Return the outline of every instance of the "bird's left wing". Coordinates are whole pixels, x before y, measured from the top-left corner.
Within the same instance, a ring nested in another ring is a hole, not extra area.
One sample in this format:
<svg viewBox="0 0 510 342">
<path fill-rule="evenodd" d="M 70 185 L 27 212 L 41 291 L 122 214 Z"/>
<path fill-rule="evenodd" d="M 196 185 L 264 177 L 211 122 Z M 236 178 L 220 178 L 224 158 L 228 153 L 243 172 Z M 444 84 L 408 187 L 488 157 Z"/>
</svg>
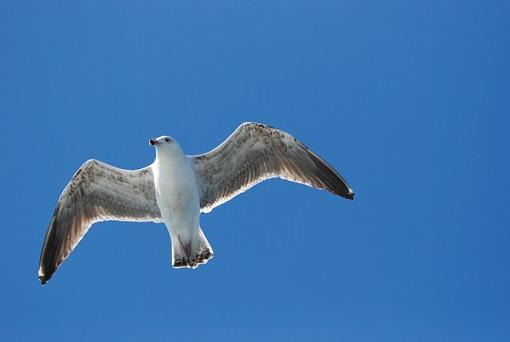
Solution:
<svg viewBox="0 0 510 342">
<path fill-rule="evenodd" d="M 95 160 L 89 160 L 82 165 L 65 188 L 59 199 L 47 232 L 41 253 L 38 274 L 42 284 L 47 282 L 60 264 L 66 259 L 88 230 L 93 223 L 107 220 L 130 221 L 146 221 L 161 222 L 161 215 L 156 201 L 153 176 L 150 166 L 139 170 L 123 170 Z"/>
<path fill-rule="evenodd" d="M 328 191 L 348 199 L 354 199 L 354 193 L 340 174 L 327 163 L 298 140 L 286 132 L 261 124 L 248 122 L 241 125 L 233 132 L 231 136 L 216 148 L 208 153 L 190 157 L 197 176 L 200 193 L 200 207 L 203 212 L 208 212 L 262 181 L 271 178 L 277 177 Z"/>
</svg>

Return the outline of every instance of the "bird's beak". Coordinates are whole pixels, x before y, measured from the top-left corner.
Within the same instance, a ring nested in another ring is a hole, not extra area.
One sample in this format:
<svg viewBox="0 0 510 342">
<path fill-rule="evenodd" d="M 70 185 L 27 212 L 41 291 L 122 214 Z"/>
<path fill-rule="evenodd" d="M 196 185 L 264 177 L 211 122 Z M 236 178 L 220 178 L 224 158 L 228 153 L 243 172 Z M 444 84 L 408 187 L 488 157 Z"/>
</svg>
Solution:
<svg viewBox="0 0 510 342">
<path fill-rule="evenodd" d="M 160 145 L 160 143 L 155 139 L 150 139 L 149 141 L 149 145 L 154 146 Z"/>
</svg>

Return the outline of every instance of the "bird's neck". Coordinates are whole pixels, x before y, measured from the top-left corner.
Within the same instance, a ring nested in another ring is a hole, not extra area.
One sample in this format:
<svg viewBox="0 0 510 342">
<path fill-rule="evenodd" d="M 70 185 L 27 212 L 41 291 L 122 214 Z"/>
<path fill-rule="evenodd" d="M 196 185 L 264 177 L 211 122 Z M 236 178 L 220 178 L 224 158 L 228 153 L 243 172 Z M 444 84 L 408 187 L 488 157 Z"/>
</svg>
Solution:
<svg viewBox="0 0 510 342">
<path fill-rule="evenodd" d="M 160 167 L 168 168 L 169 167 L 175 167 L 182 164 L 183 163 L 185 158 L 184 154 L 180 151 L 176 150 L 159 150 L 159 148 L 156 152 L 156 156 L 155 163 L 156 164 Z"/>
</svg>

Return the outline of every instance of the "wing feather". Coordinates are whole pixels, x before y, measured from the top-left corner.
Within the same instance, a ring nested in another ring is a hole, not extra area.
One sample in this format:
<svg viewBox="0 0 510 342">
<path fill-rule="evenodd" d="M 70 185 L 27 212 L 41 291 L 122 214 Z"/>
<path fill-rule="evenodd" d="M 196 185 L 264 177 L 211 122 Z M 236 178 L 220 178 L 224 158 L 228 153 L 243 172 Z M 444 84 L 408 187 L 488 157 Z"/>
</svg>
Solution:
<svg viewBox="0 0 510 342">
<path fill-rule="evenodd" d="M 203 213 L 209 211 L 264 180 L 277 177 L 328 191 L 349 199 L 354 199 L 354 194 L 342 176 L 327 163 L 298 140 L 288 133 L 268 126 L 256 123 L 243 123 L 221 144 L 213 150 L 207 153 L 190 157 L 196 173 L 201 196 L 200 203 Z"/>
<path fill-rule="evenodd" d="M 123 170 L 95 160 L 89 160 L 82 165 L 65 188 L 59 199 L 47 231 L 41 254 L 39 266 L 39 278 L 42 284 L 47 282 L 60 264 L 66 259 L 89 229 L 93 223 L 110 220 L 127 221 L 148 221 L 161 222 L 161 217 L 155 195 L 153 175 L 150 167 L 137 170 Z"/>
</svg>

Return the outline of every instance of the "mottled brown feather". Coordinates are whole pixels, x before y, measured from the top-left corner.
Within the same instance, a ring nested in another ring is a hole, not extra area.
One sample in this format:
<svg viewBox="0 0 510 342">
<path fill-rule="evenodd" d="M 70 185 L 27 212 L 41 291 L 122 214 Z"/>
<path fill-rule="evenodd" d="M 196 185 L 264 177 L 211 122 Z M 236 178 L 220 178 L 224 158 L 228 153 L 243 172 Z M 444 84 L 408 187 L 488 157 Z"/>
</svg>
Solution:
<svg viewBox="0 0 510 342">
<path fill-rule="evenodd" d="M 108 220 L 131 221 L 148 221 L 161 222 L 161 216 L 156 201 L 152 169 L 148 167 L 138 170 L 123 170 L 95 160 L 89 160 L 82 165 L 65 188 L 59 199 L 47 232 L 41 253 L 39 267 L 39 279 L 43 285 L 50 279 L 57 268 L 70 254 L 93 223 Z"/>
<path fill-rule="evenodd" d="M 223 143 L 213 150 L 207 153 L 191 157 L 197 176 L 201 196 L 200 205 L 203 212 L 208 212 L 260 182 L 267 179 L 277 177 L 328 191 L 349 199 L 354 199 L 354 194 L 342 176 L 316 154 L 287 132 L 257 123 L 243 123 Z"/>
</svg>

